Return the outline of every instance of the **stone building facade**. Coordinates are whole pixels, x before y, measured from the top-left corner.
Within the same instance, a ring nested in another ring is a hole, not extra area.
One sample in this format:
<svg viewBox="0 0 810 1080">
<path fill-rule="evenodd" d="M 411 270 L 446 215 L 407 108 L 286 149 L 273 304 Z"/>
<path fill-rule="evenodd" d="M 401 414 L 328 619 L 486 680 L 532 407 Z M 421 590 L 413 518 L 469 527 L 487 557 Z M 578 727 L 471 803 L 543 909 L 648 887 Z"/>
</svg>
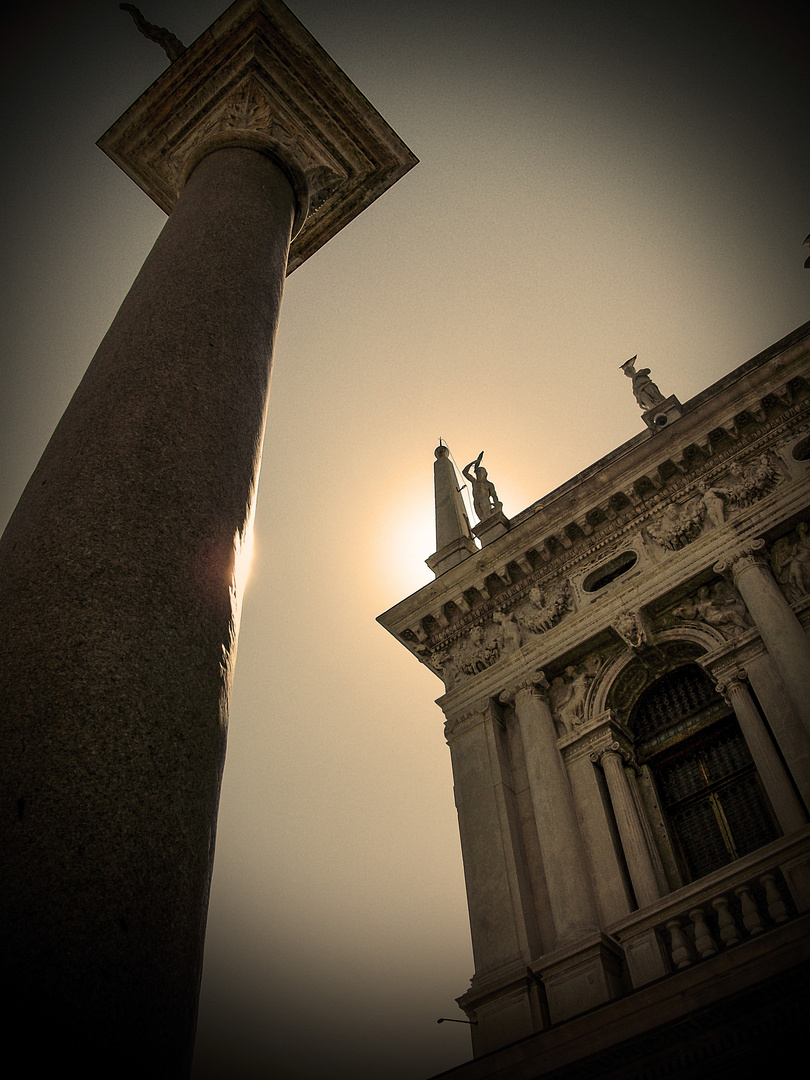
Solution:
<svg viewBox="0 0 810 1080">
<path fill-rule="evenodd" d="M 646 427 L 640 434 L 510 520 L 504 514 L 478 458 L 464 473 L 487 497 L 480 523 L 470 528 L 446 448 L 435 451 L 437 551 L 428 561 L 437 579 L 381 616 L 382 625 L 445 682 L 441 706 L 452 762 L 476 973 L 459 1003 L 471 1021 L 474 1060 L 450 1073 L 460 1079 L 562 1075 L 694 1075 L 791 1039 L 810 984 L 810 637 L 810 322 L 683 405 L 626 364 Z"/>
</svg>

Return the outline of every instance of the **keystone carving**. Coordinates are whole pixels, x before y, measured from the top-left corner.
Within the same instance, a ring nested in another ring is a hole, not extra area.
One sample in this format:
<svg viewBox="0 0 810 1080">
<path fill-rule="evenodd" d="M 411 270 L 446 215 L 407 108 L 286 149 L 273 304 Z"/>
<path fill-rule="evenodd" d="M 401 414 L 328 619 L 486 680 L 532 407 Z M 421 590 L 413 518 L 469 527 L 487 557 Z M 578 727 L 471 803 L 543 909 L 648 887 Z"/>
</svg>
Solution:
<svg viewBox="0 0 810 1080">
<path fill-rule="evenodd" d="M 648 633 L 640 611 L 635 612 L 623 611 L 613 624 L 613 628 L 622 640 L 634 650 L 639 648 L 648 642 Z"/>
</svg>

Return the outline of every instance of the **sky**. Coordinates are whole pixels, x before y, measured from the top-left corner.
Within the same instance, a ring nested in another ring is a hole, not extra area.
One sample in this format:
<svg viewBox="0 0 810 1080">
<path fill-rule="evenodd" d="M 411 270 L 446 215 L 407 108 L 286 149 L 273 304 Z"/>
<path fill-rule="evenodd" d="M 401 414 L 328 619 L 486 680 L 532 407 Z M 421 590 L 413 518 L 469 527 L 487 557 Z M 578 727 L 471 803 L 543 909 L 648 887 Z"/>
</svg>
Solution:
<svg viewBox="0 0 810 1080">
<path fill-rule="evenodd" d="M 442 684 L 374 621 L 377 615 L 433 579 L 423 561 L 433 552 L 432 453 L 441 436 L 461 467 L 480 452 L 510 517 L 644 428 L 621 363 L 636 354 L 665 394 L 687 399 L 809 319 L 805 238 L 810 231 L 807 24 L 776 3 L 498 0 L 291 0 L 290 7 L 420 159 L 418 166 L 288 278 L 281 315 L 255 526 L 255 552 L 243 608 L 209 917 L 194 1080 L 421 1080 L 470 1058 L 469 1030 L 436 1018 L 463 1016 L 456 1005 L 473 972 L 450 762 L 438 706 Z M 114 0 L 30 3 L 4 26 L 2 57 L 0 405 L 0 518 L 5 524 L 76 386 L 166 218 L 97 148 L 94 142 L 168 64 L 160 48 L 141 37 Z M 222 0 L 143 0 L 144 15 L 189 43 L 225 9 Z"/>
</svg>

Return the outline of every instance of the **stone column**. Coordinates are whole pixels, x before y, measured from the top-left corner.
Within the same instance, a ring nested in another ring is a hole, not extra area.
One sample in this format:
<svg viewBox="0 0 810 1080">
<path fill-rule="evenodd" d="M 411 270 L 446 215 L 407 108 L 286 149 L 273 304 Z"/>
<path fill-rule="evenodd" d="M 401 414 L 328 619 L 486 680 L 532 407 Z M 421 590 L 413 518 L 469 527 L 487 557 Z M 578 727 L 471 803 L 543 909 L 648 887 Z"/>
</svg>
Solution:
<svg viewBox="0 0 810 1080">
<path fill-rule="evenodd" d="M 541 682 L 528 682 L 502 696 L 502 700 L 512 700 L 519 723 L 531 793 L 558 948 L 595 932 L 598 926 L 597 910 L 566 769 L 558 749 L 554 723 L 540 674 Z"/>
<path fill-rule="evenodd" d="M 472 1035 L 476 1055 L 530 1034 L 537 1027 L 537 989 L 527 977 L 527 965 L 539 946 L 535 912 L 519 832 L 519 819 L 501 724 L 491 702 L 483 702 L 475 712 L 448 721 L 445 728 L 451 755 L 475 969 L 471 987 L 458 1002 L 477 1023 Z"/>
<path fill-rule="evenodd" d="M 770 729 L 806 807 L 810 807 L 810 735 L 801 722 L 785 692 L 783 684 L 769 654 L 764 650 L 757 655 L 746 658 L 746 671 L 750 684 L 765 715 Z"/>
<path fill-rule="evenodd" d="M 593 755 L 594 760 L 599 760 L 603 768 L 620 837 L 637 902 L 640 908 L 653 903 L 661 896 L 643 828 L 639 819 L 637 806 L 630 789 L 624 769 L 624 758 L 620 744 L 614 740 L 607 748 Z"/>
<path fill-rule="evenodd" d="M 205 157 L 192 176 L 47 447 L 0 543 L 2 664 L 7 815 L 0 852 L 4 981 L 60 1044 L 106 1056 L 111 1075 L 121 1074 L 118 1055 L 141 1063 L 142 1075 L 178 1075 L 192 1042 L 238 612 L 236 560 L 252 516 L 272 356 L 294 209 L 292 188 L 273 160 L 253 150 L 230 148 Z"/>
<path fill-rule="evenodd" d="M 810 733 L 810 641 L 772 575 L 764 555 L 764 542 L 758 539 L 746 548 L 730 556 L 715 566 L 715 573 L 729 574 L 739 591 L 784 684 L 788 695 L 806 730 Z"/>
<path fill-rule="evenodd" d="M 376 197 L 416 160 L 287 9 L 271 0 L 236 3 L 162 75 L 105 136 L 105 149 L 171 216 L 66 411 L 0 542 L 3 801 L 0 819 L 0 978 L 5 991 L 6 1055 L 47 1076 L 77 1068 L 85 1077 L 182 1078 L 190 1067 L 239 605 L 239 552 L 251 523 L 273 349 L 285 274 Z M 294 219 L 301 230 L 288 260 Z M 310 206 L 324 211 L 306 221 Z"/>
<path fill-rule="evenodd" d="M 779 756 L 763 723 L 758 710 L 745 683 L 746 674 L 740 670 L 725 675 L 717 685 L 718 691 L 732 707 L 782 831 L 788 834 L 803 827 L 807 822 L 807 815 L 785 771 Z"/>
</svg>

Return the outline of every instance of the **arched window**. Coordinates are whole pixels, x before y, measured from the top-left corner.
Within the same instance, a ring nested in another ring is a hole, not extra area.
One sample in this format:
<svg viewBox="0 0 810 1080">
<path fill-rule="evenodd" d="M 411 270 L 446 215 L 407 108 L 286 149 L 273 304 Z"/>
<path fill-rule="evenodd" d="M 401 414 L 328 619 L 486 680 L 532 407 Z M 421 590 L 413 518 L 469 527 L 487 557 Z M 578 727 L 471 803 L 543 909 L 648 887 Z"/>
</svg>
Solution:
<svg viewBox="0 0 810 1080">
<path fill-rule="evenodd" d="M 674 851 L 686 881 L 695 880 L 775 839 L 780 834 L 750 754 L 733 713 L 716 692 L 711 681 L 697 664 L 687 664 L 659 678 L 641 695 L 630 716 L 629 725 L 634 734 L 639 763 L 649 765 Z"/>
</svg>

